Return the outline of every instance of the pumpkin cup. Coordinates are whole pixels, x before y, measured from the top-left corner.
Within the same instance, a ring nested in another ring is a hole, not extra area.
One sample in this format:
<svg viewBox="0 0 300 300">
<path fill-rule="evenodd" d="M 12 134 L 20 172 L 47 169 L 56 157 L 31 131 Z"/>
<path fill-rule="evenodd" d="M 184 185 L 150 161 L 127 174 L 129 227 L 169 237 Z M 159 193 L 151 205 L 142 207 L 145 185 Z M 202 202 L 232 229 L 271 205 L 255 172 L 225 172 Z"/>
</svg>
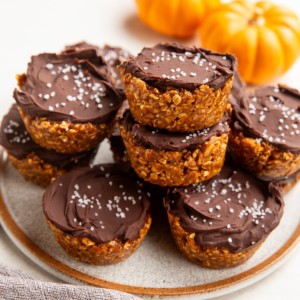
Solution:
<svg viewBox="0 0 300 300">
<path fill-rule="evenodd" d="M 150 129 L 134 121 L 128 109 L 119 121 L 120 130 L 131 164 L 137 175 L 145 181 L 156 185 L 165 186 L 185 186 L 209 179 L 217 174 L 221 169 L 224 162 L 228 139 L 229 128 L 226 121 L 220 122 L 212 127 L 204 130 L 190 133 L 171 133 L 163 131 Z"/>
<path fill-rule="evenodd" d="M 51 53 L 44 53 L 32 56 L 26 74 L 18 75 L 18 87 L 14 91 L 14 97 L 18 106 L 25 125 L 33 140 L 42 147 L 62 153 L 77 153 L 87 151 L 94 148 L 105 138 L 109 135 L 112 129 L 114 118 L 122 102 L 122 98 L 117 89 L 108 83 L 106 75 L 107 68 L 95 47 L 85 44 L 70 46 L 65 51 L 57 54 Z"/>
<path fill-rule="evenodd" d="M 248 83 L 258 84 L 270 82 L 287 71 L 294 63 L 299 56 L 300 52 L 300 22 L 298 17 L 291 9 L 275 4 L 270 1 L 250 1 L 236 0 L 219 6 L 210 14 L 206 17 L 199 28 L 200 38 L 202 46 L 216 51 L 231 53 L 237 57 L 238 61 L 238 69 L 243 79 Z"/>
<path fill-rule="evenodd" d="M 124 85 L 125 93 L 133 116 L 140 124 L 166 130 L 170 132 L 191 132 L 210 127 L 218 123 L 224 114 L 233 82 L 236 60 L 232 55 L 216 53 L 205 49 L 184 47 L 176 44 L 159 44 L 151 48 L 144 48 L 136 58 L 132 57 L 127 61 L 121 64 L 119 68 Z"/>
<path fill-rule="evenodd" d="M 167 211 L 171 232 L 179 249 L 187 258 L 203 267 L 216 269 L 233 267 L 244 262 L 253 255 L 280 221 L 283 213 L 284 204 L 279 185 L 272 183 L 267 184 L 255 178 L 250 174 L 242 170 L 232 162 L 226 162 L 220 173 L 207 181 L 187 187 L 179 187 L 171 188 L 164 200 L 164 204 Z"/>
<path fill-rule="evenodd" d="M 130 166 L 126 164 L 102 164 L 89 167 L 77 169 L 61 176 L 48 187 L 43 196 L 43 211 L 47 222 L 60 246 L 72 257 L 77 260 L 91 264 L 102 265 L 117 263 L 125 259 L 137 250 L 149 230 L 152 220 L 150 210 L 150 199 L 143 190 L 140 183 L 130 174 Z"/>
<path fill-rule="evenodd" d="M 266 181 L 275 180 L 280 180 L 281 178 L 288 177 L 300 169 L 300 145 L 298 137 L 300 133 L 298 127 L 300 119 L 299 109 L 300 95 L 298 91 L 285 86 L 279 85 L 279 87 L 271 86 L 266 86 L 258 88 L 248 95 L 240 99 L 233 107 L 231 129 L 229 141 L 229 151 L 233 159 L 239 164 L 243 166 L 256 176 Z"/>
</svg>

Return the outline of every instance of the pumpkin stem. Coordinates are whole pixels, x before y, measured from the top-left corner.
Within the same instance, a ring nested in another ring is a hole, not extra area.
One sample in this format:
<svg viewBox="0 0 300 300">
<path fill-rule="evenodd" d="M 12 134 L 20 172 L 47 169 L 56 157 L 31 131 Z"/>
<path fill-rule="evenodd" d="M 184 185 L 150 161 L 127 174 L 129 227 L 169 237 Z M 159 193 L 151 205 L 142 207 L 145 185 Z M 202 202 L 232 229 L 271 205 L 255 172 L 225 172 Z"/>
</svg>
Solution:
<svg viewBox="0 0 300 300">
<path fill-rule="evenodd" d="M 258 7 L 255 7 L 253 14 L 251 18 L 248 22 L 249 24 L 257 26 L 261 26 L 264 25 L 265 19 L 264 21 L 263 12 L 264 12 L 262 8 Z"/>
</svg>

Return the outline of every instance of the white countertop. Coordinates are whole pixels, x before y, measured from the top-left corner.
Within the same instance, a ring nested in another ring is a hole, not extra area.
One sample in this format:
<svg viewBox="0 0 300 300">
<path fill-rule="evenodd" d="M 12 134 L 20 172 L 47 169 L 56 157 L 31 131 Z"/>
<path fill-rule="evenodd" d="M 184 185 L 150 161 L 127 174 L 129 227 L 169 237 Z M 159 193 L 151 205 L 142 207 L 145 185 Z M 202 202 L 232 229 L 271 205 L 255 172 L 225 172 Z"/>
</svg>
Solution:
<svg viewBox="0 0 300 300">
<path fill-rule="evenodd" d="M 0 120 L 7 111 L 13 101 L 12 92 L 16 84 L 15 75 L 24 72 L 31 55 L 43 52 L 58 52 L 66 45 L 84 40 L 100 46 L 106 43 L 115 46 L 121 46 L 135 54 L 144 46 L 152 45 L 157 42 L 171 40 L 152 31 L 141 24 L 136 18 L 134 0 L 111 0 L 107 1 L 95 0 L 80 1 L 76 0 L 50 1 L 20 0 L 0 1 L 0 39 L 1 43 L 0 94 Z M 237 299 L 241 300 L 256 299 L 296 299 L 300 293 L 300 249 L 299 245 L 292 255 L 280 268 L 264 279 L 235 293 L 216 298 L 220 300 Z M 46 272 L 36 265 L 21 253 L 9 239 L 1 228 L 0 230 L 0 262 L 9 266 L 19 268 L 38 279 L 59 282 L 56 278 Z M 300 59 L 278 82 L 286 83 L 293 87 L 300 89 Z M 300 14 L 299 4 L 295 0 L 276 1 L 282 2 L 291 7 Z M 197 38 L 193 40 L 183 42 L 189 44 L 198 43 Z"/>
</svg>

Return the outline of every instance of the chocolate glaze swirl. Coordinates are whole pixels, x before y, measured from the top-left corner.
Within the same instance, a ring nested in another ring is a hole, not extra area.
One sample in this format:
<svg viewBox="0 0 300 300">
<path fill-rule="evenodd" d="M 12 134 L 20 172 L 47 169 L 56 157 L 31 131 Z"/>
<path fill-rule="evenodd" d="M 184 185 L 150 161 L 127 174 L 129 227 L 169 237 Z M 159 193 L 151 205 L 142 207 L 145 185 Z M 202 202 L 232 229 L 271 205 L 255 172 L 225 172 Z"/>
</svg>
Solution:
<svg viewBox="0 0 300 300">
<path fill-rule="evenodd" d="M 14 93 L 14 97 L 18 105 L 31 117 L 45 117 L 50 120 L 59 121 L 67 120 L 76 123 L 84 123 L 88 122 L 97 123 L 102 123 L 114 117 L 122 101 L 120 94 L 107 81 L 107 67 L 95 46 L 84 43 L 66 47 L 66 50 L 59 54 L 49 53 L 43 53 L 32 57 L 31 61 L 28 65 L 27 74 L 20 77 L 19 84 L 19 89 L 15 89 Z"/>
<path fill-rule="evenodd" d="M 91 49 L 95 50 L 97 54 L 103 61 L 106 65 L 106 71 L 105 78 L 115 87 L 119 90 L 119 92 L 123 93 L 123 84 L 117 67 L 119 64 L 130 56 L 130 53 L 126 50 L 120 47 L 113 47 L 107 44 L 100 48 L 100 47 L 85 42 L 81 42 L 76 44 L 65 47 L 65 53 L 87 49 Z"/>
<path fill-rule="evenodd" d="M 47 219 L 64 232 L 73 236 L 82 237 L 86 237 L 98 243 L 105 243 L 115 239 L 132 240 L 137 238 L 141 229 L 144 225 L 150 208 L 150 201 L 135 180 L 128 175 L 130 167 L 128 165 L 116 164 L 105 164 L 87 168 L 77 169 L 61 176 L 52 184 L 47 189 L 43 197 L 43 210 Z"/>
<path fill-rule="evenodd" d="M 189 133 L 172 133 L 161 130 L 149 128 L 138 123 L 134 120 L 130 112 L 130 110 L 126 110 L 123 115 L 119 120 L 119 124 L 123 126 L 127 132 L 131 132 L 135 139 L 136 143 L 142 146 L 151 148 L 158 151 L 163 150 L 177 151 L 181 151 L 184 149 L 194 149 L 198 147 L 202 144 L 207 141 L 214 136 L 218 136 L 229 133 L 229 127 L 227 123 L 227 114 L 225 113 L 223 118 L 220 122 L 213 126 L 209 128 L 204 129 Z"/>
<path fill-rule="evenodd" d="M 130 57 L 127 61 L 122 64 L 126 71 L 141 79 L 151 85 L 164 90 L 169 86 L 191 90 L 195 89 L 204 84 L 209 86 L 214 89 L 218 89 L 224 87 L 225 83 L 233 76 L 236 69 L 236 60 L 234 56 L 229 54 L 223 54 L 211 51 L 206 49 L 194 47 L 186 47 L 176 44 L 160 43 L 151 48 L 143 48 L 141 52 L 135 57 Z"/>
<path fill-rule="evenodd" d="M 0 133 L 0 144 L 7 150 L 9 154 L 19 159 L 25 159 L 32 153 L 36 154 L 39 158 L 45 162 L 58 167 L 58 168 L 68 170 L 77 166 L 85 166 L 89 164 L 95 154 L 94 150 L 86 152 L 73 154 L 63 154 L 43 148 L 34 142 L 27 131 L 20 115 L 16 104 L 13 104 L 9 111 L 4 117 L 1 124 Z"/>
<path fill-rule="evenodd" d="M 268 235 L 280 222 L 283 212 L 284 205 L 279 186 L 274 183 L 266 183 L 258 180 L 236 166 L 232 163 L 226 163 L 219 174 L 213 178 L 205 182 L 188 187 L 176 188 L 169 192 L 164 203 L 168 212 L 175 216 L 179 217 L 181 226 L 188 232 L 196 232 L 195 240 L 200 246 L 219 247 L 223 247 L 228 249 L 233 252 L 241 251 L 254 245 L 268 236 Z"/>
<path fill-rule="evenodd" d="M 276 146 L 280 149 L 296 153 L 300 153 L 300 95 L 299 91 L 283 85 L 277 86 L 265 86 L 258 88 L 239 100 L 233 111 L 233 128 L 244 133 L 245 136 L 256 138 L 258 142 L 263 140 Z"/>
</svg>

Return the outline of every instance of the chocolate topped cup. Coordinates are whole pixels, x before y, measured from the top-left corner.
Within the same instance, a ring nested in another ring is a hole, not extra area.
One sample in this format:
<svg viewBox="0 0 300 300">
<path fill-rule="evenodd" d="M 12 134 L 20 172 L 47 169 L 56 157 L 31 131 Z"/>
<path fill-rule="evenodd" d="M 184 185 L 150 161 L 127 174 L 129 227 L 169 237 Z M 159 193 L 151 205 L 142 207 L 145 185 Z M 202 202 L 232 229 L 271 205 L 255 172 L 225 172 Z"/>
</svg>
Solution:
<svg viewBox="0 0 300 300">
<path fill-rule="evenodd" d="M 43 187 L 48 186 L 53 179 L 70 170 L 76 167 L 89 165 L 90 162 L 94 156 L 95 152 L 96 151 L 92 150 L 86 152 L 74 154 L 64 154 L 42 148 L 32 140 L 26 129 L 17 107 L 14 103 L 4 118 L 3 118 L 0 131 L 0 143 L 7 151 L 9 159 L 19 172 L 28 180 Z"/>
<path fill-rule="evenodd" d="M 165 131 L 156 129 L 156 130 L 140 124 L 135 121 L 128 109 L 119 120 L 120 132 L 125 144 L 132 167 L 141 178 L 150 183 L 165 186 L 175 186 L 188 185 L 208 179 L 217 174 L 221 169 L 224 161 L 228 138 L 229 128 L 225 114 L 223 120 L 210 128 L 189 133 L 172 133 Z"/>
<path fill-rule="evenodd" d="M 236 58 L 229 54 L 222 54 L 195 47 L 185 47 L 175 44 L 158 44 L 151 48 L 145 48 L 135 57 L 131 57 L 119 66 L 131 112 L 136 120 L 141 124 L 174 132 L 189 132 L 210 127 L 219 122 L 224 113 L 236 68 Z"/>
<path fill-rule="evenodd" d="M 82 152 L 94 147 L 110 133 L 111 124 L 122 101 L 120 94 L 106 81 L 106 66 L 95 49 L 89 48 L 78 49 L 75 47 L 59 54 L 43 53 L 32 57 L 26 74 L 18 76 L 19 89 L 15 89 L 14 97 L 19 107 L 26 126 L 33 139 L 42 147 L 64 153 Z"/>
<path fill-rule="evenodd" d="M 233 111 L 233 118 L 232 133 L 230 141 L 230 151 L 234 160 L 247 168 L 257 176 L 264 180 L 268 180 L 277 179 L 283 176 L 288 176 L 300 169 L 300 144 L 298 136 L 300 136 L 300 113 L 299 109 L 300 101 L 300 92 L 287 86 L 280 85 L 278 86 L 265 86 L 258 88 L 239 100 Z"/>
<path fill-rule="evenodd" d="M 88 168 L 78 169 L 63 175 L 48 187 L 43 197 L 43 210 L 49 225 L 53 231 L 57 240 L 67 253 L 79 260 L 94 264 L 106 264 L 119 262 L 127 257 L 135 251 L 145 236 L 150 226 L 151 220 L 150 211 L 150 201 L 136 181 L 129 176 L 129 166 L 118 164 L 103 164 Z"/>
<path fill-rule="evenodd" d="M 214 268 L 232 267 L 243 262 L 251 256 L 280 222 L 283 212 L 284 203 L 282 197 L 280 187 L 274 183 L 266 183 L 259 180 L 230 162 L 225 164 L 221 172 L 210 180 L 184 188 L 173 188 L 166 197 L 165 203 L 172 232 L 179 249 L 190 259 L 205 267 Z"/>
</svg>

